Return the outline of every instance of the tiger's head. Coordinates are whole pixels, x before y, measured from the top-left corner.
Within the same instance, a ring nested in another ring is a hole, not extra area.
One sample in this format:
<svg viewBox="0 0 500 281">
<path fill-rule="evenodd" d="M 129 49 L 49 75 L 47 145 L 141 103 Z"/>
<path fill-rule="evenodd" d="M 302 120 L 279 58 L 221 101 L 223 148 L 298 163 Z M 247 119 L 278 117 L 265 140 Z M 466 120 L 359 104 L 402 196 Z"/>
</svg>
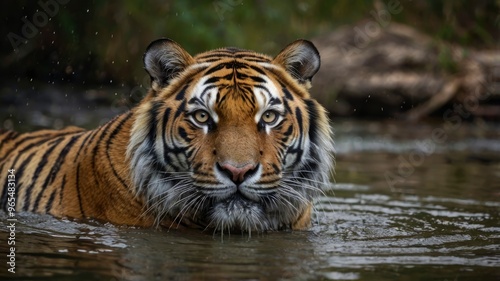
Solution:
<svg viewBox="0 0 500 281">
<path fill-rule="evenodd" d="M 258 232 L 288 228 L 305 228 L 309 225 L 312 200 L 322 192 L 322 187 L 329 182 L 329 176 L 333 166 L 333 141 L 327 113 L 308 93 L 312 78 L 320 67 L 320 56 L 313 44 L 305 40 L 298 40 L 285 47 L 274 59 L 254 52 L 233 48 L 223 48 L 202 53 L 193 57 L 176 43 L 168 39 L 161 39 L 151 43 L 144 54 L 145 69 L 151 77 L 152 83 L 149 94 L 134 111 L 135 119 L 127 150 L 135 191 L 146 199 L 148 212 L 154 213 L 159 224 L 165 220 L 224 231 Z"/>
</svg>

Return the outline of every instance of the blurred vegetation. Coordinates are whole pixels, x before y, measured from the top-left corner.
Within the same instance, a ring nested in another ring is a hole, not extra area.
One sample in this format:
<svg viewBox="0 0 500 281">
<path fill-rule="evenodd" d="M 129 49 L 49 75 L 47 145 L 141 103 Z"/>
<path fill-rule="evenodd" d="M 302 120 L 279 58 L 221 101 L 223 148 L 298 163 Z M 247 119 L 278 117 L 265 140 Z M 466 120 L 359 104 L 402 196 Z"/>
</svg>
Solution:
<svg viewBox="0 0 500 281">
<path fill-rule="evenodd" d="M 2 84 L 35 80 L 56 84 L 69 82 L 84 87 L 91 85 L 138 85 L 145 81 L 145 73 L 142 67 L 142 55 L 149 42 L 160 37 L 172 38 L 193 54 L 209 49 L 231 45 L 271 54 L 275 54 L 288 43 L 299 37 L 311 38 L 322 35 L 344 24 L 355 24 L 359 21 L 372 18 L 371 12 L 381 3 L 388 4 L 397 0 L 323 1 L 319 0 L 305 1 L 224 0 L 206 1 L 170 1 L 166 0 L 148 1 L 117 0 L 107 1 L 59 1 L 67 4 L 57 4 L 57 10 L 52 6 L 53 15 L 44 23 L 42 14 L 44 10 L 40 3 L 59 3 L 54 0 L 31 1 L 27 0 L 6 1 L 1 12 L 3 21 L 1 50 L 2 62 L 0 67 Z M 392 20 L 413 26 L 441 40 L 478 48 L 498 48 L 500 35 L 500 0 L 467 1 L 399 0 L 403 10 L 392 16 Z M 22 36 L 27 21 L 40 23 L 36 35 L 19 44 L 14 52 L 12 43 L 12 34 Z M 447 62 L 447 54 L 443 53 L 443 61 Z"/>
</svg>

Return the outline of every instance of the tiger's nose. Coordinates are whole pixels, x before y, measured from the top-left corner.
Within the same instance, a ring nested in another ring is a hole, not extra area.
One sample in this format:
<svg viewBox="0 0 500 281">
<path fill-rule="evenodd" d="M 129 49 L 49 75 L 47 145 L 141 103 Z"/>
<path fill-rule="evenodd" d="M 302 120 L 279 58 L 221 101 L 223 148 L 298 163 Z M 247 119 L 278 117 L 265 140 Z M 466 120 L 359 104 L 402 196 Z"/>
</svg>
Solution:
<svg viewBox="0 0 500 281">
<path fill-rule="evenodd" d="M 224 173 L 236 184 L 240 184 L 257 170 L 257 165 L 253 164 L 247 164 L 240 167 L 237 167 L 231 164 L 227 163 L 225 163 L 221 164 L 217 163 L 218 168 Z"/>
</svg>

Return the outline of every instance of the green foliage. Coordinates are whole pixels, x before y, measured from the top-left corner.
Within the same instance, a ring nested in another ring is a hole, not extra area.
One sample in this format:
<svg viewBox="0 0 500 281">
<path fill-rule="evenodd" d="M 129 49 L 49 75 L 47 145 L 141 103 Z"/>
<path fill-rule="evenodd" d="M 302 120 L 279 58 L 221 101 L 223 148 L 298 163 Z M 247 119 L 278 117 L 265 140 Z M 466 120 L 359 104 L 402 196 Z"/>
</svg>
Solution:
<svg viewBox="0 0 500 281">
<path fill-rule="evenodd" d="M 144 80 L 145 73 L 142 68 L 142 55 L 149 42 L 160 37 L 168 37 L 176 41 L 193 54 L 210 49 L 225 46 L 236 46 L 271 54 L 275 54 L 288 43 L 300 37 L 310 38 L 324 34 L 344 24 L 354 24 L 363 19 L 372 17 L 369 11 L 395 0 L 324 1 L 320 0 L 269 1 L 259 0 L 170 1 L 165 0 L 137 1 L 133 0 L 93 1 L 72 1 L 60 6 L 56 15 L 45 25 L 39 28 L 39 34 L 19 46 L 20 51 L 14 52 L 9 40 L 4 40 L 1 46 L 3 79 L 45 79 L 50 83 L 65 81 L 84 83 L 139 84 Z M 404 11 L 393 16 L 393 20 L 417 27 L 441 39 L 463 44 L 484 47 L 494 47 L 497 43 L 500 24 L 495 24 L 499 14 L 499 2 L 483 0 L 477 1 L 435 1 L 431 0 L 411 1 L 400 0 Z M 22 36 L 23 16 L 32 21 L 35 14 L 42 9 L 38 1 L 19 0 L 5 2 L 3 31 L 4 37 L 11 32 Z M 447 63 L 443 52 L 443 63 Z M 44 2 L 57 0 L 40 0 Z"/>
<path fill-rule="evenodd" d="M 458 72 L 458 66 L 457 62 L 453 58 L 452 51 L 449 47 L 445 46 L 440 46 L 439 48 L 438 59 L 440 67 L 440 68 L 448 73 L 453 74 Z"/>
</svg>

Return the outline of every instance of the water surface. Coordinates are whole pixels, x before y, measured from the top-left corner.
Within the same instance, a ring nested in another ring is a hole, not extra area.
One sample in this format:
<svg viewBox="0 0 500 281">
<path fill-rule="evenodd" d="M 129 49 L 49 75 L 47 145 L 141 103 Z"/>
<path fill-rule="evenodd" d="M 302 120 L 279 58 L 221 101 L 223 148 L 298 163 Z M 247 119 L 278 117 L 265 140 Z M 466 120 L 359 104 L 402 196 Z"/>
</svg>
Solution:
<svg viewBox="0 0 500 281">
<path fill-rule="evenodd" d="M 209 232 L 129 228 L 97 223 L 55 219 L 46 215 L 19 214 L 16 226 L 16 274 L 9 273 L 5 267 L 7 247 L 7 216 L 0 213 L 0 250 L 1 254 L 0 278 L 12 280 L 306 280 L 500 280 L 500 129 L 498 125 L 487 123 L 463 123 L 457 128 L 446 131 L 447 139 L 440 144 L 432 140 L 432 131 L 442 127 L 440 120 L 412 125 L 395 122 L 336 121 L 337 168 L 331 185 L 322 197 L 317 200 L 314 226 L 308 231 L 293 231 L 246 235 L 222 235 Z"/>
</svg>

